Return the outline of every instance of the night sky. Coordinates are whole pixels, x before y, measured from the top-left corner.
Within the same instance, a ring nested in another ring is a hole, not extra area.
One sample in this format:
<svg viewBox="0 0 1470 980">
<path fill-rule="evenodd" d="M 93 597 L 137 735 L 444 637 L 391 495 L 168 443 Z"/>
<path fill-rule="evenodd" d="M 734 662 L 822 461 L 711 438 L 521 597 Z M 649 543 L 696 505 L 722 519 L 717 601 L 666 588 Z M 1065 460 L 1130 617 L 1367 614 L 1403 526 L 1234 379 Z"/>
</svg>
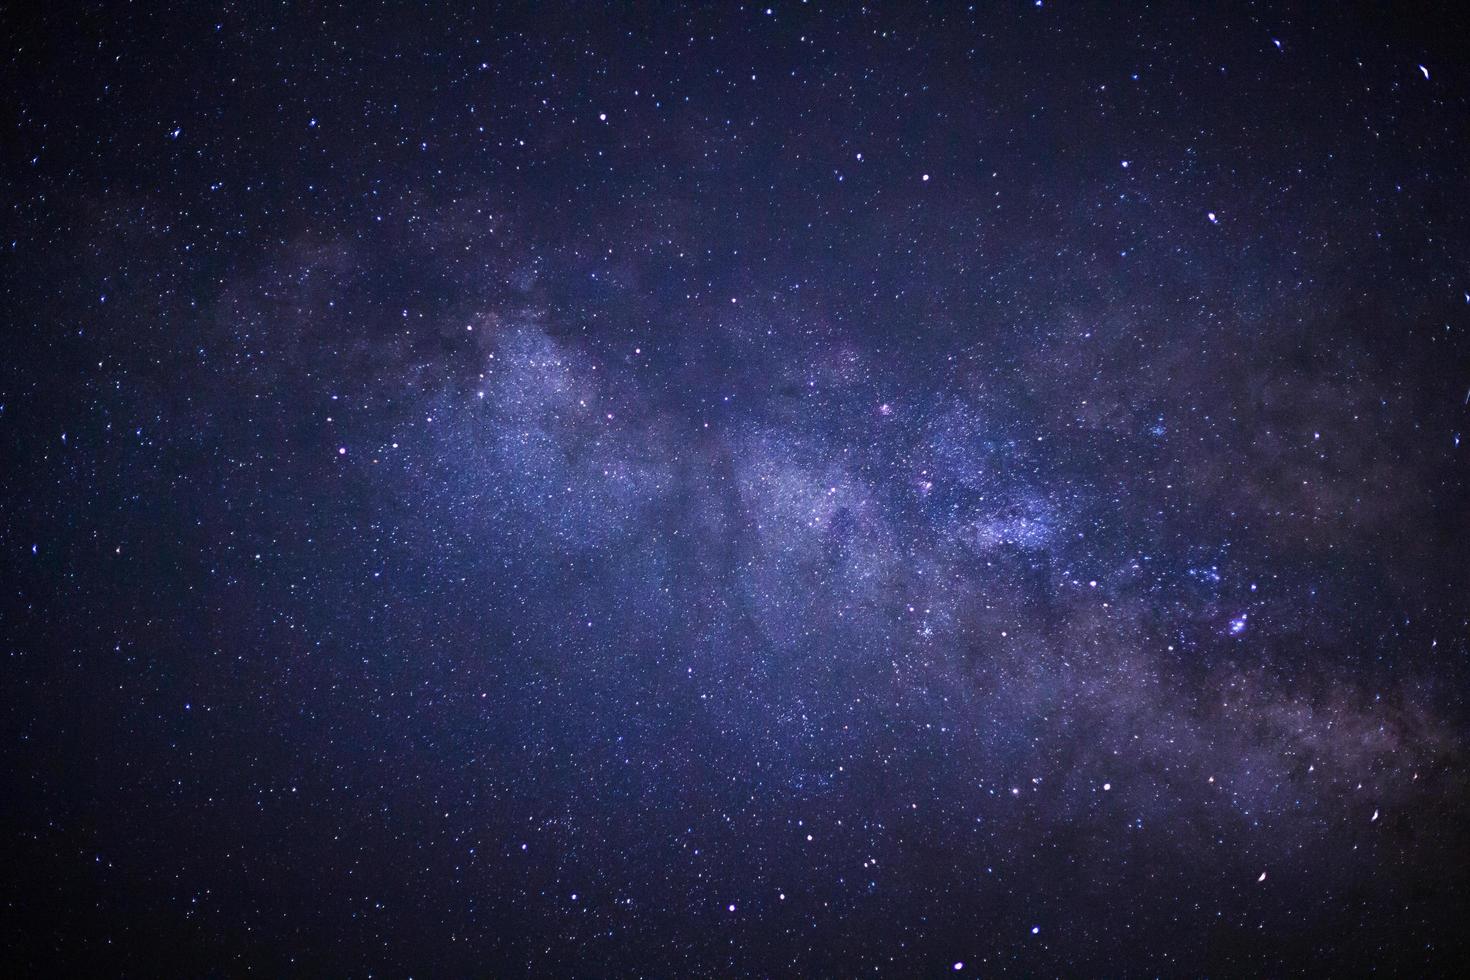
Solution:
<svg viewBox="0 0 1470 980">
<path fill-rule="evenodd" d="M 1470 19 L 1453 4 L 872 3 L 439 5 L 57 2 L 0 9 L 0 312 L 0 955 L 9 975 L 731 977 L 1452 975 L 1470 949 L 1470 82 Z"/>
</svg>

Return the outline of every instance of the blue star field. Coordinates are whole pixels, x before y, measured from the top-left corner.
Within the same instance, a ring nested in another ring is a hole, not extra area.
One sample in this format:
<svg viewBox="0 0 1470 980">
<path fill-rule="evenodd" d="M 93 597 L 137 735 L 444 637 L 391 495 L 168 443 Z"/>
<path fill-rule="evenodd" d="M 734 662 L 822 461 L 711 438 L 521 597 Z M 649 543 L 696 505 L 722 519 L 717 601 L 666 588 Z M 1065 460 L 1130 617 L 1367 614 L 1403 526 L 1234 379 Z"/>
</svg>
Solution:
<svg viewBox="0 0 1470 980">
<path fill-rule="evenodd" d="M 1470 144 L 1466 22 L 1453 5 L 738 3 L 644 5 L 82 4 L 5 8 L 0 397 L 0 956 L 8 975 L 733 977 L 1454 975 L 1466 957 L 1470 598 Z"/>
</svg>

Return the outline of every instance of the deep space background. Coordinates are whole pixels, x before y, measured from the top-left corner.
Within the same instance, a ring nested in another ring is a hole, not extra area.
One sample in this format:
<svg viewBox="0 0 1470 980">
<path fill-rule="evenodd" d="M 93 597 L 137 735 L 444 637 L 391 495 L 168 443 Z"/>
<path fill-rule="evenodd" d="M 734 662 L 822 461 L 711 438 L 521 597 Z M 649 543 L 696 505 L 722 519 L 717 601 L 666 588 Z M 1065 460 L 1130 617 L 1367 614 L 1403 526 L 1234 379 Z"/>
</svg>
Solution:
<svg viewBox="0 0 1470 980">
<path fill-rule="evenodd" d="M 0 433 L 0 955 L 8 974 L 402 976 L 1452 975 L 1467 954 L 1467 642 L 1470 638 L 1470 30 L 1459 4 L 839 3 L 744 4 L 7 3 L 1 8 Z"/>
</svg>

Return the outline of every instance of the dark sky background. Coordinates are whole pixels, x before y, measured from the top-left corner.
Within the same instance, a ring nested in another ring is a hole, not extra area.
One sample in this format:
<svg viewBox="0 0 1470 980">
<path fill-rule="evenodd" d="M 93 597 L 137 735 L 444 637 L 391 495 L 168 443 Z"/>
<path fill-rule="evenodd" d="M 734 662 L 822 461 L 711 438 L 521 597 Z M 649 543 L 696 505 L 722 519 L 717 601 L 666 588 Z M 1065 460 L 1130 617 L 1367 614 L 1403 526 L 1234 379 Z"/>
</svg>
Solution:
<svg viewBox="0 0 1470 980">
<path fill-rule="evenodd" d="M 7 3 L 2 10 L 0 197 L 0 955 L 11 975 L 768 976 L 1452 974 L 1467 954 L 1467 644 L 1470 640 L 1470 31 L 1458 4 L 773 3 L 488 5 Z"/>
</svg>

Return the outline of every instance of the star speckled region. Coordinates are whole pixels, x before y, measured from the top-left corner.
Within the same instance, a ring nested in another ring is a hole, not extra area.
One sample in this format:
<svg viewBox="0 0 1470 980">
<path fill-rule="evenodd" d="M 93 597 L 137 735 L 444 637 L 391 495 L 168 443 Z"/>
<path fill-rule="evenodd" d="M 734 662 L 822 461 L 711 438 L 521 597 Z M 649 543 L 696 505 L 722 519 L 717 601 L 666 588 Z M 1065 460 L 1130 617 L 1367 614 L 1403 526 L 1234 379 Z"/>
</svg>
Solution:
<svg viewBox="0 0 1470 980">
<path fill-rule="evenodd" d="M 0 286 L 6 322 L 0 370 L 0 740 L 0 955 L 9 975 L 516 976 L 1125 976 L 1453 975 L 1466 957 L 1470 453 L 1470 75 L 1456 6 L 788 3 L 513 6 L 54 4 L 0 10 L 7 116 Z"/>
</svg>

